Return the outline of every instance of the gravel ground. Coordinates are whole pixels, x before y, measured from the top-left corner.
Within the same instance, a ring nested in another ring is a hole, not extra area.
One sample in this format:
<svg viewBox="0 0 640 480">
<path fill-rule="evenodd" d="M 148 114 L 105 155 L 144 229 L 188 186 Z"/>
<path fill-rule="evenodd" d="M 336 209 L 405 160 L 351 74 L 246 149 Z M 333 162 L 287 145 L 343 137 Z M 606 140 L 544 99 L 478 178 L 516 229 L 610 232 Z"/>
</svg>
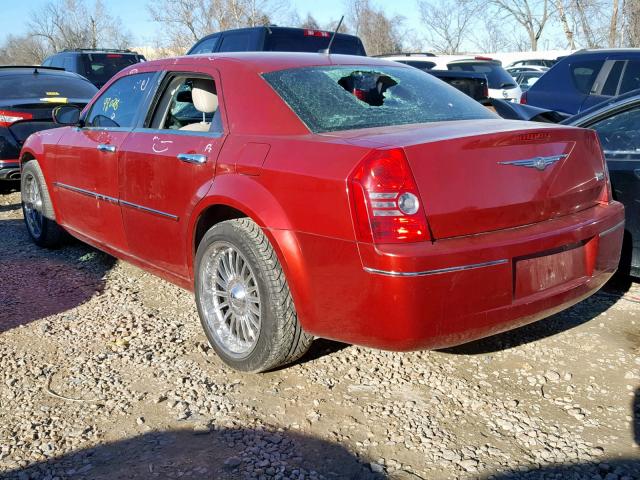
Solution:
<svg viewBox="0 0 640 480">
<path fill-rule="evenodd" d="M 31 245 L 22 222 L 18 192 L 0 194 L 0 477 L 11 479 L 122 479 L 127 478 L 242 479 L 335 479 L 555 478 L 640 479 L 640 286 L 611 287 L 566 312 L 525 328 L 446 351 L 403 353 L 385 352 L 318 340 L 310 353 L 294 366 L 258 376 L 235 373 L 224 367 L 209 347 L 199 325 L 192 295 L 147 273 L 77 242 L 52 252 Z"/>
</svg>

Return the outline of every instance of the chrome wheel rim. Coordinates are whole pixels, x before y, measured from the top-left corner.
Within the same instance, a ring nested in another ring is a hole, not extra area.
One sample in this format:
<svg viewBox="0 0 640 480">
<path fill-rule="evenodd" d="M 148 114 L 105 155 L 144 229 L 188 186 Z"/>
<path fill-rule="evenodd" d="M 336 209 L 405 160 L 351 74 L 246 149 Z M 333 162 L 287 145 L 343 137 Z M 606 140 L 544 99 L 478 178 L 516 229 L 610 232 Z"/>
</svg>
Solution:
<svg viewBox="0 0 640 480">
<path fill-rule="evenodd" d="M 41 236 L 43 224 L 43 205 L 41 192 L 38 182 L 32 173 L 27 173 L 25 176 L 22 191 L 22 197 L 24 212 L 24 216 L 29 230 L 32 235 L 37 238 Z"/>
<path fill-rule="evenodd" d="M 228 242 L 216 242 L 210 246 L 204 260 L 201 272 L 201 306 L 205 320 L 218 345 L 228 355 L 235 358 L 244 358 L 252 352 L 258 340 L 261 326 L 261 304 L 256 275 L 244 255 Z"/>
</svg>

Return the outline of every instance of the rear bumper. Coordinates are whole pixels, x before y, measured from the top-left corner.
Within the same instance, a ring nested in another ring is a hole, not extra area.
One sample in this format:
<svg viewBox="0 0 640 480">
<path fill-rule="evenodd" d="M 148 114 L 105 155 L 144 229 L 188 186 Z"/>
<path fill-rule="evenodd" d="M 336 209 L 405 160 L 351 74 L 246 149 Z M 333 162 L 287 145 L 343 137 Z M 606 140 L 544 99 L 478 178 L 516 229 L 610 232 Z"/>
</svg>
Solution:
<svg viewBox="0 0 640 480">
<path fill-rule="evenodd" d="M 0 160 L 0 180 L 20 180 L 20 165 L 19 160 Z"/>
<path fill-rule="evenodd" d="M 390 350 L 409 350 L 446 347 L 463 343 L 524 325 L 563 310 L 596 292 L 614 273 L 618 264 L 624 229 L 624 211 L 621 204 L 615 202 L 564 217 L 529 226 L 461 238 L 442 240 L 432 243 L 377 247 L 304 234 L 297 234 L 304 271 L 288 271 L 301 323 L 306 330 L 318 336 Z"/>
</svg>

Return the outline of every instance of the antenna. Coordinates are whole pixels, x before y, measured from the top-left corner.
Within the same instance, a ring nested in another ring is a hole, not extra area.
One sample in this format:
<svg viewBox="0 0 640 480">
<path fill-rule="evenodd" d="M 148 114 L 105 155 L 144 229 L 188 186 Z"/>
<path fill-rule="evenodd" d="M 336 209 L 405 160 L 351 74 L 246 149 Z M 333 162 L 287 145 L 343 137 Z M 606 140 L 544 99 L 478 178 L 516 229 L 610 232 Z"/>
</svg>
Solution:
<svg viewBox="0 0 640 480">
<path fill-rule="evenodd" d="M 335 38 L 344 19 L 344 15 L 343 15 L 338 23 L 337 27 L 333 33 L 328 45 L 327 49 L 320 50 L 320 53 L 323 53 L 329 56 L 331 48 Z"/>
</svg>

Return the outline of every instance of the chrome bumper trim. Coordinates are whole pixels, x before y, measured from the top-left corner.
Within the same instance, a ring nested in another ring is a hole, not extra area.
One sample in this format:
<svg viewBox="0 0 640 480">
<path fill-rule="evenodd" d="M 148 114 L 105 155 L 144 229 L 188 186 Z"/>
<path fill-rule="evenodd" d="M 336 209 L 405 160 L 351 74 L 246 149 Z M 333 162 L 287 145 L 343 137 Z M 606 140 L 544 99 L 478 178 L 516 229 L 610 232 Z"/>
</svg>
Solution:
<svg viewBox="0 0 640 480">
<path fill-rule="evenodd" d="M 624 226 L 625 224 L 625 220 L 622 221 L 610 228 L 599 233 L 599 236 L 602 237 L 607 235 Z"/>
<path fill-rule="evenodd" d="M 56 182 L 53 184 L 57 187 L 104 201 L 117 205 L 132 208 L 157 215 L 166 218 L 178 221 L 179 217 L 178 216 L 126 201 L 116 198 L 69 185 L 60 182 Z"/>
<path fill-rule="evenodd" d="M 368 273 L 401 277 L 411 277 L 424 276 L 448 273 L 468 270 L 492 266 L 504 264 L 510 262 L 507 258 L 498 260 L 473 264 L 438 269 L 415 272 L 403 272 L 387 271 L 365 267 L 364 268 Z"/>
</svg>

